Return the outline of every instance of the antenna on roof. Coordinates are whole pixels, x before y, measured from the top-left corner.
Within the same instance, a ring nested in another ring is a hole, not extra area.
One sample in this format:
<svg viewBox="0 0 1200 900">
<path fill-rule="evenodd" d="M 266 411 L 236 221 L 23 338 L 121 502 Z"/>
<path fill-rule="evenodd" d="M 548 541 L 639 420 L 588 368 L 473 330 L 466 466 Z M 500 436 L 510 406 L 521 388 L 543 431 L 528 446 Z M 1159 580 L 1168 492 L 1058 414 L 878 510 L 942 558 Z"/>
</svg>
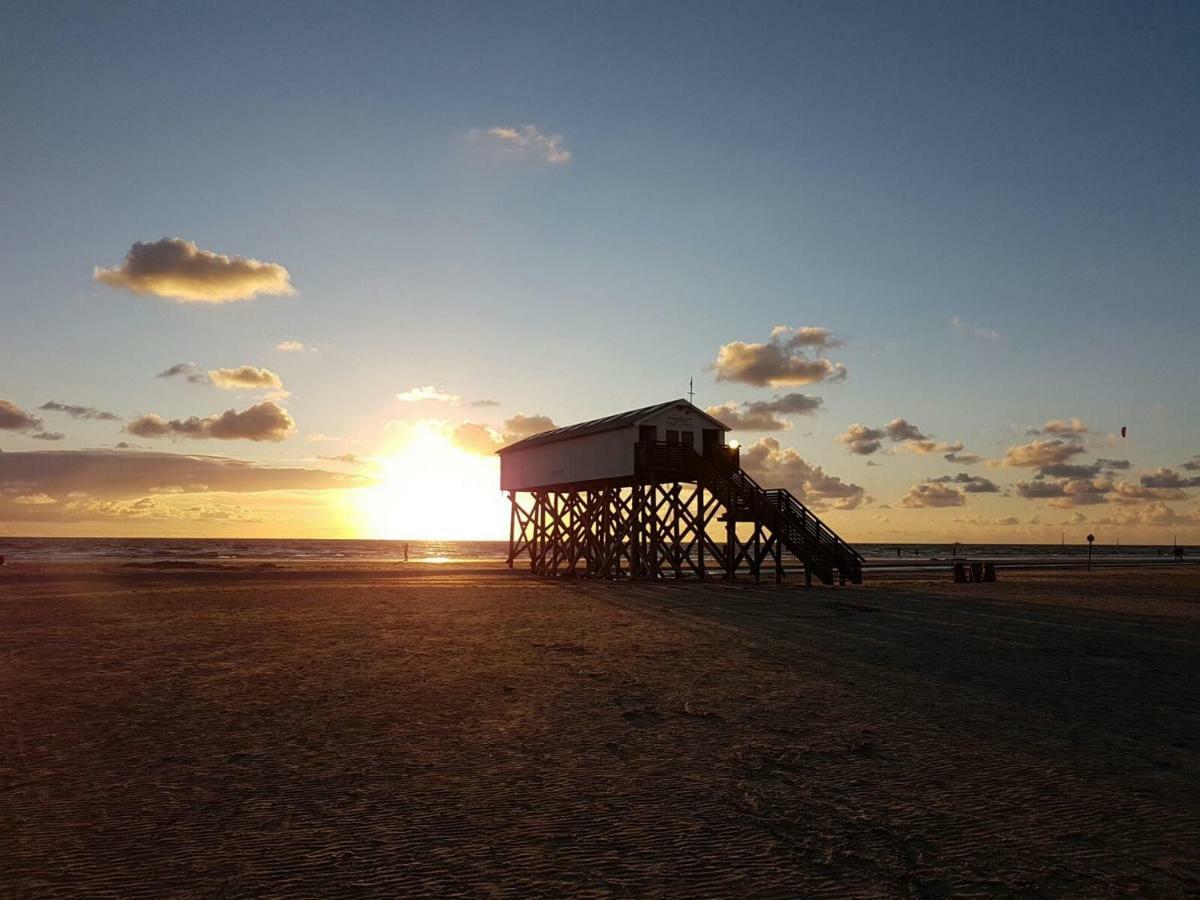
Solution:
<svg viewBox="0 0 1200 900">
<path fill-rule="evenodd" d="M 689 403 L 693 403 L 691 404 L 694 405 L 694 399 L 693 380 L 694 380 L 691 376 L 689 379 L 689 392 L 688 390 Z"/>
</svg>

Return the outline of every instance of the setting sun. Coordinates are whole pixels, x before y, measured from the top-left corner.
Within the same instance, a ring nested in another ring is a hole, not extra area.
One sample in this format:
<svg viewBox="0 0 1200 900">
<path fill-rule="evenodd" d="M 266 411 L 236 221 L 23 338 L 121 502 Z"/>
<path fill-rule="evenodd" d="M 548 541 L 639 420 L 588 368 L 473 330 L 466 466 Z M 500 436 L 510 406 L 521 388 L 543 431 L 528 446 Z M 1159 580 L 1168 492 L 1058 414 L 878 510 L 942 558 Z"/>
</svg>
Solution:
<svg viewBox="0 0 1200 900">
<path fill-rule="evenodd" d="M 404 428 L 398 444 L 385 456 L 377 458 L 379 485 L 362 491 L 358 499 L 363 531 L 370 537 L 382 539 L 466 540 L 503 538 L 507 532 L 508 503 L 498 489 L 499 464 L 496 457 L 468 453 L 452 442 L 441 422 L 424 421 Z"/>
</svg>

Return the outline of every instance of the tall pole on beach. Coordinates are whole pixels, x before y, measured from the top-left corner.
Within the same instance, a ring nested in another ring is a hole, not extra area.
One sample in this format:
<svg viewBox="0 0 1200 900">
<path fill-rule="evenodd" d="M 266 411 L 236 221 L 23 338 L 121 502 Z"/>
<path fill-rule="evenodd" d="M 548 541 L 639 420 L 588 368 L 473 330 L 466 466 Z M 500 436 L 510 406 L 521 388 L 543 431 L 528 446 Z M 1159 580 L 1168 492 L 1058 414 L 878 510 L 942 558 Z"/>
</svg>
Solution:
<svg viewBox="0 0 1200 900">
<path fill-rule="evenodd" d="M 1092 566 L 1092 551 L 1094 539 L 1095 539 L 1093 534 L 1089 533 L 1087 537 L 1089 551 L 1088 554 L 1088 570 L 1090 573 Z"/>
</svg>

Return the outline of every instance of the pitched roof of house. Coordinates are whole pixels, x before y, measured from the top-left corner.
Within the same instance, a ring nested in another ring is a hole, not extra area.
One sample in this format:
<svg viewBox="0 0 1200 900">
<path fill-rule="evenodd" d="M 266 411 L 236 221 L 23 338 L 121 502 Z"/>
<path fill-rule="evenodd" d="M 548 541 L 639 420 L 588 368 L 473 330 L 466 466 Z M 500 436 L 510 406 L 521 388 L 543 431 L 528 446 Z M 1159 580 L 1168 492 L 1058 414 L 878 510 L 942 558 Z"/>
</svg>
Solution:
<svg viewBox="0 0 1200 900">
<path fill-rule="evenodd" d="M 518 448 L 522 449 L 635 425 L 662 412 L 681 406 L 687 407 L 706 418 L 724 431 L 730 431 L 730 427 L 726 425 L 684 399 L 677 399 L 588 421 L 553 429 L 530 436 L 507 446 L 496 452 L 503 454 Z"/>
</svg>

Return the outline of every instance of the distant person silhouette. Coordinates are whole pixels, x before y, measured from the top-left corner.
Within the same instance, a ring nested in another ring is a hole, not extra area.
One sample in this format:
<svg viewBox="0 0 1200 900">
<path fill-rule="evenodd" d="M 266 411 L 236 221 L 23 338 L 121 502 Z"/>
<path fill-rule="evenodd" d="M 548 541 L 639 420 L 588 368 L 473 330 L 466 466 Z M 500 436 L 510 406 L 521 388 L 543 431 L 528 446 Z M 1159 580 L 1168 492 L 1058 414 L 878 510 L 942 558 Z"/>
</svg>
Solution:
<svg viewBox="0 0 1200 900">
<path fill-rule="evenodd" d="M 404 549 L 404 561 L 407 562 L 409 561 L 409 544 L 405 542 Z"/>
</svg>

